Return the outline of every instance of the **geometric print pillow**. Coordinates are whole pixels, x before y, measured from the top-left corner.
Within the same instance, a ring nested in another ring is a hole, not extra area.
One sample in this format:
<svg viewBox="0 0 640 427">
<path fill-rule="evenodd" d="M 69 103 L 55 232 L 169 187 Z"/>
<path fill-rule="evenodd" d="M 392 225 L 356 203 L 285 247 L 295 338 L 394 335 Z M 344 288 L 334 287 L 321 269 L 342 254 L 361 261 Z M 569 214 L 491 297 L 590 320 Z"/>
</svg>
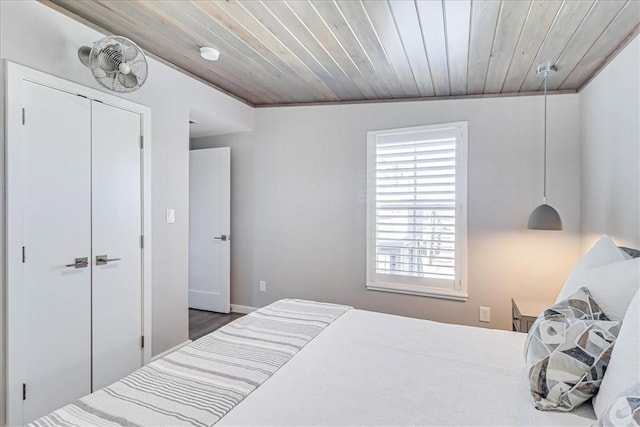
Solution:
<svg viewBox="0 0 640 427">
<path fill-rule="evenodd" d="M 608 320 L 586 288 L 581 288 L 567 299 L 556 304 L 540 315 L 530 330 L 525 343 L 525 358 L 529 374 L 530 388 L 537 409 L 542 410 L 571 411 L 596 394 L 608 365 L 613 347 L 622 322 Z"/>
<path fill-rule="evenodd" d="M 628 389 L 619 396 L 601 415 L 594 427 L 608 427 L 631 426 L 640 426 L 640 383 L 637 383 Z"/>
</svg>

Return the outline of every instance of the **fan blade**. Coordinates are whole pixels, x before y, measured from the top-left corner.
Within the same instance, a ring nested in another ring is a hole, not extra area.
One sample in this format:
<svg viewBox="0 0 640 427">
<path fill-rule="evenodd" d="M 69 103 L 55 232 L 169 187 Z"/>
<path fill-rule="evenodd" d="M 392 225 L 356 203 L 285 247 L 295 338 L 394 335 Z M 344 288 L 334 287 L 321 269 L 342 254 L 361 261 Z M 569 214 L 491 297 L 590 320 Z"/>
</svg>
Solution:
<svg viewBox="0 0 640 427">
<path fill-rule="evenodd" d="M 107 72 L 100 68 L 96 67 L 91 70 L 95 78 L 100 79 L 101 79 L 107 76 Z"/>
<path fill-rule="evenodd" d="M 127 61 L 131 61 L 135 59 L 138 55 L 138 49 L 134 46 L 123 46 L 123 50 L 122 55 L 124 60 Z"/>
<path fill-rule="evenodd" d="M 140 59 L 135 61 L 130 61 L 126 63 L 132 68 L 134 68 L 133 66 L 137 64 L 145 64 L 146 67 L 146 61 L 144 59 Z"/>
<path fill-rule="evenodd" d="M 78 51 L 78 55 L 79 59 L 81 62 L 85 67 L 89 67 L 89 62 L 91 50 L 91 47 L 87 46 L 81 46 Z"/>
<path fill-rule="evenodd" d="M 118 77 L 117 75 L 118 80 L 124 87 L 128 88 L 132 88 L 137 86 L 138 82 L 138 80 L 136 76 L 132 74 L 128 74 L 118 73 Z"/>
</svg>

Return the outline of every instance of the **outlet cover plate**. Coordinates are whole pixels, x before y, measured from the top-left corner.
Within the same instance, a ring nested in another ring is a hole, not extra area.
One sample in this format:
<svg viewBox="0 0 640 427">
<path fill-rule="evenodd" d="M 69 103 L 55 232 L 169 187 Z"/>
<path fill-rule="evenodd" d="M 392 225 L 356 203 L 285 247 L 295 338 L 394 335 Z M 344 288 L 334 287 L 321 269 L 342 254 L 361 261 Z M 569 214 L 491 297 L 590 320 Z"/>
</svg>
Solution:
<svg viewBox="0 0 640 427">
<path fill-rule="evenodd" d="M 490 321 L 491 310 L 490 307 L 482 307 L 481 305 L 479 315 L 479 321 L 482 322 L 489 323 Z"/>
</svg>

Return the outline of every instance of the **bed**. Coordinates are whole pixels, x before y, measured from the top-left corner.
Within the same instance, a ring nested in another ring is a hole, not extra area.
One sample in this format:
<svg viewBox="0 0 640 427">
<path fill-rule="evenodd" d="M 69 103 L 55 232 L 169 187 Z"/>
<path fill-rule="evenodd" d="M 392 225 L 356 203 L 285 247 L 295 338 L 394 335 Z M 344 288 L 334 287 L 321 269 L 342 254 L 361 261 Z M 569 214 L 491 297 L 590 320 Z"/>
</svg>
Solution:
<svg viewBox="0 0 640 427">
<path fill-rule="evenodd" d="M 568 347 L 547 347 L 553 356 L 570 362 L 552 366 L 553 359 L 538 359 L 550 367 L 540 372 L 526 369 L 523 351 L 540 331 L 537 321 L 529 334 L 448 324 L 365 311 L 342 305 L 292 299 L 280 300 L 239 319 L 206 336 L 139 369 L 119 381 L 33 422 L 32 426 L 212 426 L 297 426 L 320 425 L 345 426 L 444 426 L 448 425 L 487 426 L 592 426 L 596 411 L 605 425 L 637 425 L 640 418 L 640 370 L 638 325 L 640 320 L 640 260 L 638 251 L 621 250 L 604 235 L 573 269 L 555 304 L 539 317 L 540 326 L 550 318 L 555 326 L 563 321 L 554 314 L 569 307 L 572 314 L 564 324 L 580 329 L 579 341 L 566 340 Z M 576 396 L 593 388 L 593 392 L 563 412 L 535 410 L 533 395 L 534 385 L 552 388 L 565 397 L 577 390 Z M 605 333 L 595 327 L 620 328 L 619 335 L 607 341 Z M 588 311 L 591 319 L 573 315 Z M 584 360 L 598 353 L 598 359 Z M 579 365 L 583 371 L 573 371 Z"/>
<path fill-rule="evenodd" d="M 354 309 L 350 309 L 319 335 L 257 391 L 249 396 L 219 422 L 224 426 L 259 425 L 298 426 L 303 425 L 509 425 L 563 425 L 592 425 L 594 418 L 593 409 L 588 405 L 573 413 L 542 412 L 534 409 L 528 389 L 522 351 L 525 334 L 513 332 L 445 324 Z"/>
<path fill-rule="evenodd" d="M 32 425 L 42 426 L 65 425 L 218 425 L 222 426 L 381 425 L 493 425 L 568 426 L 591 425 L 595 418 L 590 404 L 570 413 L 544 412 L 534 409 L 528 390 L 522 351 L 525 335 L 514 332 L 445 324 L 360 310 L 345 306 L 297 300 L 281 300 L 239 319 L 161 359 L 150 364 L 108 387 L 35 421 Z"/>
</svg>

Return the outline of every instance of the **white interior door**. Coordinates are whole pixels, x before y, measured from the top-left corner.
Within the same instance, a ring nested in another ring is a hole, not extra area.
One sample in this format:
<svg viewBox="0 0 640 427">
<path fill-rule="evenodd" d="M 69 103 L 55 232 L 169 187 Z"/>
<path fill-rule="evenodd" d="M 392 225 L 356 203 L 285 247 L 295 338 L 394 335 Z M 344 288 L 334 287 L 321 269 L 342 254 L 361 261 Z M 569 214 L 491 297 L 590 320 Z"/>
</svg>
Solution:
<svg viewBox="0 0 640 427">
<path fill-rule="evenodd" d="M 189 220 L 190 234 L 189 257 L 189 307 L 203 310 L 230 313 L 230 148 L 225 147 L 190 151 L 190 207 Z"/>
<path fill-rule="evenodd" d="M 24 128 L 23 215 L 23 318 L 24 370 L 22 374 L 26 385 L 26 399 L 23 403 L 23 421 L 27 423 L 91 392 L 91 270 L 90 266 L 91 248 L 91 164 L 90 142 L 91 136 L 90 103 L 88 99 L 26 81 L 23 83 L 26 117 Z"/>
<path fill-rule="evenodd" d="M 93 290 L 92 294 L 93 348 L 93 390 L 97 390 L 114 382 L 142 366 L 143 356 L 141 344 L 142 328 L 142 255 L 140 237 L 142 233 L 141 198 L 141 152 L 140 148 L 141 122 L 140 115 L 93 100 L 92 105 L 92 238 Z"/>
</svg>

